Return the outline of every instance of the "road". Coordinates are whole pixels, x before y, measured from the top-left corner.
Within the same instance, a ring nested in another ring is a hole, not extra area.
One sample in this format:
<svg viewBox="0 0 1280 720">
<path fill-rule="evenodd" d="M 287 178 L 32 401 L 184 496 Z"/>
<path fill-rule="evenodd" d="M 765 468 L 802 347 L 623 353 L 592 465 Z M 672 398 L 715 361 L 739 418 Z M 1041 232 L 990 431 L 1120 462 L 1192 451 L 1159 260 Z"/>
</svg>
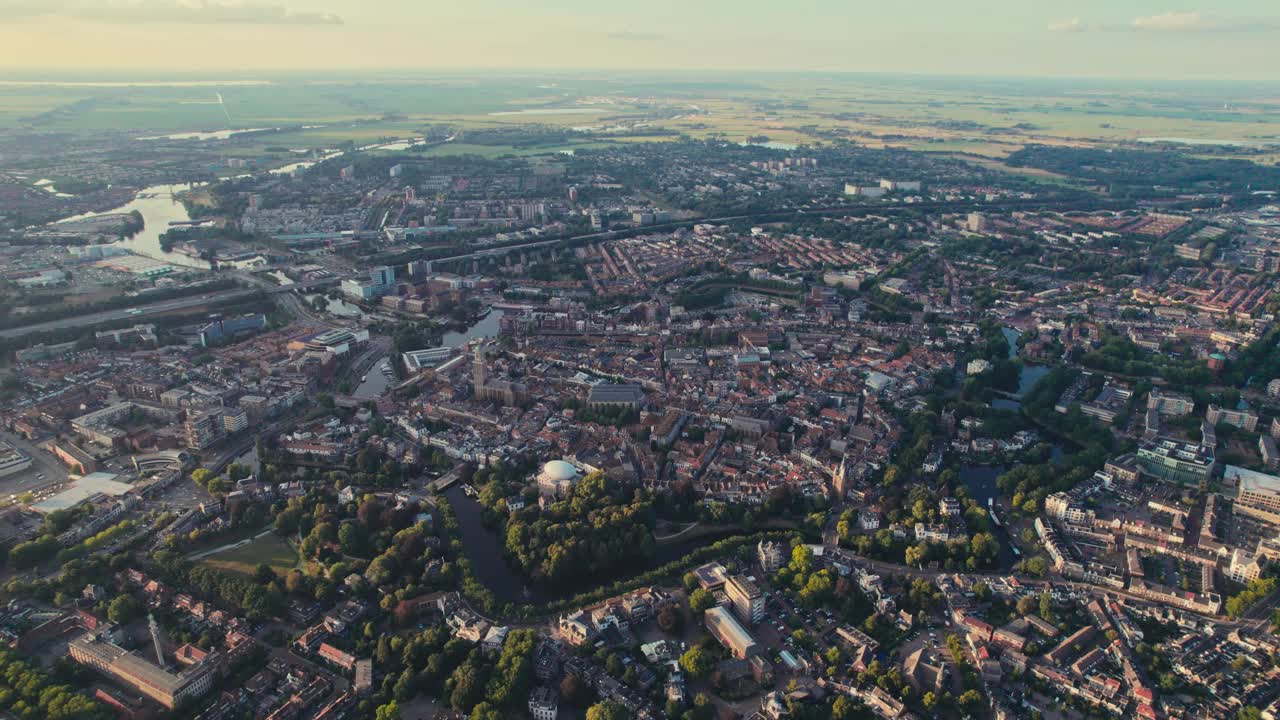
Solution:
<svg viewBox="0 0 1280 720">
<path fill-rule="evenodd" d="M 148 316 L 180 310 L 196 308 L 214 303 L 222 302 L 250 296 L 261 291 L 259 288 L 222 291 L 194 297 L 173 299 L 139 307 L 114 310 L 75 316 L 22 327 L 0 330 L 0 338 L 14 338 L 40 332 L 88 326 L 128 319 L 134 319 L 141 322 Z"/>
<path fill-rule="evenodd" d="M 0 331 L 0 338 L 14 338 L 40 332 L 90 326 L 129 319 L 141 322 L 150 316 L 181 310 L 188 310 L 249 297 L 257 293 L 286 298 L 295 298 L 294 291 L 327 287 L 339 282 L 343 278 L 335 277 L 313 282 L 305 286 L 299 284 L 266 288 L 258 287 L 227 290 L 190 297 L 173 299 L 152 304 L 69 317 Z M 315 316 L 307 315 L 308 319 L 316 320 Z"/>
</svg>

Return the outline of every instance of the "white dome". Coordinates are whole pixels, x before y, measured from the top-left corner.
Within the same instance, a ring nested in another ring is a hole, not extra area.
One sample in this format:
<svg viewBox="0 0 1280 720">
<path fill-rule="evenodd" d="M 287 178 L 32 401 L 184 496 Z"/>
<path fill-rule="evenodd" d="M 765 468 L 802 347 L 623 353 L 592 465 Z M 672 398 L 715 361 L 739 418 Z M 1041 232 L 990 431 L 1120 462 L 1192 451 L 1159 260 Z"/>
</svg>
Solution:
<svg viewBox="0 0 1280 720">
<path fill-rule="evenodd" d="M 571 464 L 561 460 L 553 460 L 546 463 L 543 468 L 542 473 L 543 477 L 551 481 L 566 481 L 574 479 L 578 476 L 578 470 Z"/>
</svg>

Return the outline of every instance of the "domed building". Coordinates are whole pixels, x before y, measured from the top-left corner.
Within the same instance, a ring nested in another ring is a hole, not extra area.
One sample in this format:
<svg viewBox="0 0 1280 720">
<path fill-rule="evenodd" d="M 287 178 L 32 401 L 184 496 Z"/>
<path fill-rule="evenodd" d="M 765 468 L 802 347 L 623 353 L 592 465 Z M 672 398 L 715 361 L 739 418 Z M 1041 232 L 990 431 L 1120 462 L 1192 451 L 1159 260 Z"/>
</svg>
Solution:
<svg viewBox="0 0 1280 720">
<path fill-rule="evenodd" d="M 539 493 L 544 496 L 563 497 L 582 476 L 580 472 L 574 465 L 562 460 L 551 460 L 545 464 L 536 479 Z"/>
</svg>

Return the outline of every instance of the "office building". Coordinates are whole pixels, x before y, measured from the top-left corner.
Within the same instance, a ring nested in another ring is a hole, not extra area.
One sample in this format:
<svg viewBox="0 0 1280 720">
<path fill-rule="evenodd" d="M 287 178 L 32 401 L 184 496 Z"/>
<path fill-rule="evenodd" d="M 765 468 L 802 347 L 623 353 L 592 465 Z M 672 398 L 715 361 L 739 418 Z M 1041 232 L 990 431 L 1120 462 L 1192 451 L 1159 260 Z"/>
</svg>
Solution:
<svg viewBox="0 0 1280 720">
<path fill-rule="evenodd" d="M 350 279 L 342 281 L 341 288 L 344 295 L 361 302 L 370 302 L 390 293 L 395 289 L 395 273 L 392 267 L 382 266 L 370 271 L 368 279 Z"/>
<path fill-rule="evenodd" d="M 199 338 L 202 346 L 208 347 L 224 339 L 238 334 L 252 332 L 264 329 L 268 323 L 265 314 L 257 313 L 229 319 L 216 318 L 200 329 Z"/>
<path fill-rule="evenodd" d="M 1168 438 L 1156 438 L 1141 445 L 1136 454 L 1136 460 L 1140 469 L 1147 474 L 1158 479 L 1170 482 L 1200 486 L 1206 483 L 1215 466 L 1215 456 L 1212 448 Z"/>
<path fill-rule="evenodd" d="M 748 632 L 729 611 L 722 607 L 717 606 L 709 609 L 705 612 L 705 624 L 711 634 L 738 659 L 747 659 L 761 652 L 761 647 Z"/>
<path fill-rule="evenodd" d="M 202 695 L 211 689 L 220 662 L 218 653 L 209 653 L 197 661 L 174 673 L 114 644 L 107 636 L 114 625 L 106 625 L 99 629 L 85 634 L 72 641 L 68 647 L 71 658 L 76 662 L 91 668 L 117 681 L 150 698 L 170 710 L 187 700 Z"/>
<path fill-rule="evenodd" d="M 402 354 L 402 359 L 407 371 L 413 373 L 426 369 L 437 367 L 450 359 L 456 354 L 456 349 L 448 347 L 440 347 L 406 352 Z"/>
<path fill-rule="evenodd" d="M 0 477 L 17 473 L 30 467 L 32 463 L 32 458 L 10 445 L 0 440 Z"/>
<path fill-rule="evenodd" d="M 754 625 L 762 621 L 765 611 L 765 595 L 754 582 L 742 576 L 733 576 L 725 583 L 725 591 L 730 601 L 734 611 L 742 622 Z"/>
<path fill-rule="evenodd" d="M 1237 493 L 1234 506 L 1235 510 L 1267 522 L 1280 525 L 1280 477 L 1266 474 L 1228 464 L 1224 469 L 1224 481 L 1233 482 L 1237 485 Z"/>
</svg>

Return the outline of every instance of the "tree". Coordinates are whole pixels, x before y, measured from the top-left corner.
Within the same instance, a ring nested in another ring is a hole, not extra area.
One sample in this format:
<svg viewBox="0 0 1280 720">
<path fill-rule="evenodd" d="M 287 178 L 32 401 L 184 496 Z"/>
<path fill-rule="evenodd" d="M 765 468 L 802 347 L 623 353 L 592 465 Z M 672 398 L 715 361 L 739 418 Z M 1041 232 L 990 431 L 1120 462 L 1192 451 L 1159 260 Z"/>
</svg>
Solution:
<svg viewBox="0 0 1280 720">
<path fill-rule="evenodd" d="M 971 714 L 978 712 L 984 704 L 984 699 L 981 693 L 976 690 L 971 689 L 966 691 L 958 698 L 957 702 L 962 709 Z"/>
<path fill-rule="evenodd" d="M 211 471 L 205 468 L 197 468 L 191 472 L 191 478 L 194 483 L 202 488 L 207 486 L 209 480 L 216 476 Z"/>
<path fill-rule="evenodd" d="M 460 666 L 455 670 L 450 679 L 453 685 L 453 689 L 449 696 L 450 705 L 455 709 L 466 713 L 479 702 L 484 690 L 484 683 L 480 671 L 469 662 Z"/>
<path fill-rule="evenodd" d="M 624 706 L 611 702 L 602 702 L 594 705 L 587 711 L 586 720 L 628 720 L 630 714 Z"/>
<path fill-rule="evenodd" d="M 397 702 L 393 700 L 385 704 L 378 706 L 375 713 L 375 720 L 401 720 L 401 713 Z"/>
<path fill-rule="evenodd" d="M 562 680 L 559 687 L 561 696 L 568 703 L 572 705 L 581 705 L 586 699 L 586 690 L 583 685 L 582 681 L 577 674 L 571 672 L 566 674 Z"/>
<path fill-rule="evenodd" d="M 714 606 L 716 602 L 714 595 L 704 589 L 699 588 L 690 595 L 689 600 L 691 609 L 696 613 L 702 613 Z"/>
<path fill-rule="evenodd" d="M 1017 601 L 1016 608 L 1017 612 L 1023 616 L 1029 615 L 1036 611 L 1038 605 L 1037 598 L 1032 595 L 1027 595 L 1022 597 Z"/>
<path fill-rule="evenodd" d="M 1048 622 L 1053 622 L 1054 616 L 1052 608 L 1052 597 L 1048 592 L 1044 592 L 1040 595 L 1039 604 L 1039 613 L 1042 619 Z"/>
<path fill-rule="evenodd" d="M 122 625 L 130 623 L 142 616 L 144 609 L 143 604 L 131 595 L 126 594 L 115 597 L 108 607 L 108 617 L 111 622 Z"/>
<path fill-rule="evenodd" d="M 669 634 L 676 634 L 682 629 L 684 619 L 683 615 L 674 605 L 667 605 L 660 610 L 657 616 L 657 622 L 660 628 L 665 632 Z"/>
<path fill-rule="evenodd" d="M 976 597 L 980 600 L 984 601 L 989 600 L 992 596 L 992 591 L 989 585 L 984 582 L 979 582 L 974 584 L 973 589 Z"/>
<path fill-rule="evenodd" d="M 858 715 L 858 709 L 854 703 L 845 695 L 841 695 L 837 697 L 832 706 L 831 715 L 832 720 L 854 720 Z"/>
<path fill-rule="evenodd" d="M 679 664 L 684 671 L 694 678 L 703 678 L 709 675 L 716 665 L 716 658 L 701 646 L 693 646 L 680 657 Z"/>
<path fill-rule="evenodd" d="M 807 575 L 813 569 L 813 554 L 809 547 L 805 545 L 798 545 L 793 549 L 792 558 L 789 566 L 793 573 Z"/>
<path fill-rule="evenodd" d="M 486 700 L 476 706 L 468 717 L 468 720 L 503 720 L 507 715 L 495 707 Z"/>
<path fill-rule="evenodd" d="M 353 523 L 348 522 L 342 525 L 337 535 L 340 546 L 343 553 L 349 555 L 359 555 L 363 553 L 365 549 L 365 540 L 364 533 L 360 527 Z"/>
</svg>

